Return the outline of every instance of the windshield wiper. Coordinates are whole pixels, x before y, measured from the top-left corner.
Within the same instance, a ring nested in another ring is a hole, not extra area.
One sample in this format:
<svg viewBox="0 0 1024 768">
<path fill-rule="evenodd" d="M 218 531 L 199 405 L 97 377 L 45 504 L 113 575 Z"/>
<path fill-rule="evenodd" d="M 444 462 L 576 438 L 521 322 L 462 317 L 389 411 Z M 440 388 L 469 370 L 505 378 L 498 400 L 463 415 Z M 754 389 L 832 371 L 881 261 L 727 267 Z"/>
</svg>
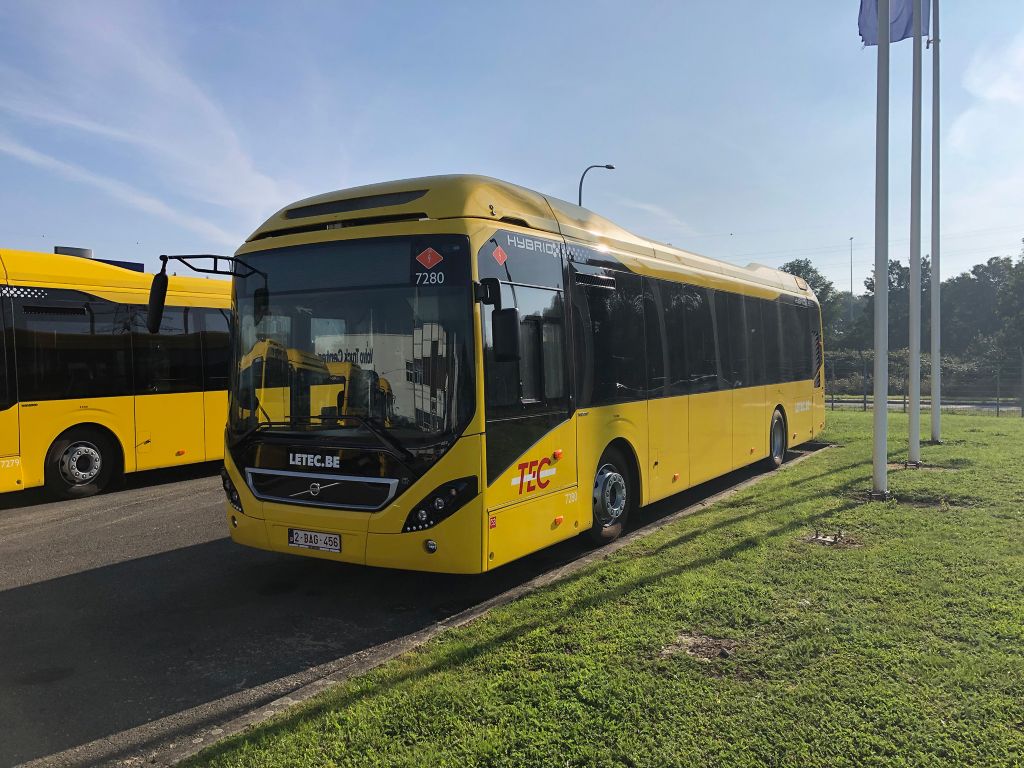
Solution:
<svg viewBox="0 0 1024 768">
<path fill-rule="evenodd" d="M 244 430 L 242 433 L 232 436 L 230 447 L 235 447 L 254 434 L 265 429 L 276 427 L 290 427 L 294 426 L 293 422 L 283 421 L 275 421 L 267 420 L 265 421 L 260 421 Z"/>
<path fill-rule="evenodd" d="M 385 428 L 370 418 L 352 414 L 329 417 L 340 422 L 348 420 L 355 421 L 376 437 L 386 447 L 397 453 L 407 461 L 415 461 L 416 456 L 396 438 L 388 433 Z M 312 418 L 329 418 L 313 416 Z"/>
</svg>

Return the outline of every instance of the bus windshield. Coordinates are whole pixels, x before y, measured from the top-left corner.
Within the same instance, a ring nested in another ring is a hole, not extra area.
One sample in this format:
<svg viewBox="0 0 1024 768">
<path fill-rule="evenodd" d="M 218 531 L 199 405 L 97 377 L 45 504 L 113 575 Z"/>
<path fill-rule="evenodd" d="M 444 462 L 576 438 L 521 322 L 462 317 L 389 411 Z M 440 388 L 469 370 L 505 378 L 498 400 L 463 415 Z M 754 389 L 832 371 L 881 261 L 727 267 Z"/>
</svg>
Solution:
<svg viewBox="0 0 1024 768">
<path fill-rule="evenodd" d="M 468 239 L 460 235 L 397 237 L 333 242 L 254 252 L 241 257 L 254 270 L 248 277 L 235 279 L 236 339 L 229 426 L 236 437 L 259 430 L 312 433 L 403 446 L 425 445 L 458 432 L 472 417 L 474 385 L 471 280 Z"/>
</svg>

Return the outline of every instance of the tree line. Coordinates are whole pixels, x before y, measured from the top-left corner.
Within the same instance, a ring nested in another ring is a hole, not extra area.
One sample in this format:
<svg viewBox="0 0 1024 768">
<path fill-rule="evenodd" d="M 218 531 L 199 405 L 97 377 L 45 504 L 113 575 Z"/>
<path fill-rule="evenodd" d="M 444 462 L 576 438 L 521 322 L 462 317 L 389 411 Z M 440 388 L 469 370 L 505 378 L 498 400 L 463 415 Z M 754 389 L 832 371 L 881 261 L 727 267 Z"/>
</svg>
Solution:
<svg viewBox="0 0 1024 768">
<path fill-rule="evenodd" d="M 994 257 L 942 282 L 940 291 L 943 356 L 980 361 L 1024 361 L 1024 239 L 1018 257 Z M 837 290 L 834 284 L 820 273 L 809 259 L 795 259 L 781 266 L 782 270 L 803 278 L 815 292 L 821 305 L 823 328 L 826 350 L 870 350 L 873 346 L 875 283 L 873 275 L 864 281 L 866 293 L 859 295 Z M 910 293 L 910 269 L 898 261 L 890 259 L 888 270 L 889 300 L 889 349 L 894 350 L 906 349 L 909 343 Z M 922 351 L 930 348 L 931 271 L 929 259 L 922 258 Z"/>
</svg>

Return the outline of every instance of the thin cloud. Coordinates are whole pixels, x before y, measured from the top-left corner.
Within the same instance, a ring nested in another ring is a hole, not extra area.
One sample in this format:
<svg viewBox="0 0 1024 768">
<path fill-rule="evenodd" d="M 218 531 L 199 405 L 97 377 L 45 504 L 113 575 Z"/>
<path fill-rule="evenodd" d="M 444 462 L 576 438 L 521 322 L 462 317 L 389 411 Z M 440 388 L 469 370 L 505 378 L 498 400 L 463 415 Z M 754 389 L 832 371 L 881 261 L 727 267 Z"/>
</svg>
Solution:
<svg viewBox="0 0 1024 768">
<path fill-rule="evenodd" d="M 258 169 L 224 110 L 210 94 L 187 73 L 164 30 L 169 26 L 158 7 L 132 3 L 106 7 L 100 14 L 89 4 L 66 5 L 59 14 L 43 7 L 26 6 L 23 24 L 31 30 L 32 38 L 54 42 L 38 52 L 44 63 L 33 76 L 7 66 L 0 69 L 0 90 L 6 94 L 0 108 L 27 129 L 40 124 L 72 132 L 86 140 L 126 148 L 137 161 L 119 172 L 103 170 L 120 176 L 140 172 L 166 187 L 169 194 L 219 207 L 251 224 L 302 193 L 295 185 L 283 184 Z M 88 56 L 83 57 L 78 47 L 60 45 L 60 40 L 91 39 Z"/>
<path fill-rule="evenodd" d="M 37 167 L 53 172 L 70 180 L 89 185 L 102 191 L 111 197 L 135 209 L 160 217 L 213 241 L 233 247 L 243 240 L 237 234 L 233 234 L 204 219 L 178 211 L 164 202 L 121 181 L 96 174 L 81 167 L 58 159 L 37 151 L 0 133 L 0 152 Z"/>
<path fill-rule="evenodd" d="M 943 176 L 943 188 L 950 190 L 945 219 L 950 230 L 973 230 L 998 228 L 1019 218 L 1019 212 L 1024 209 L 1024 158 L 1020 151 L 1021 127 L 1024 123 L 1024 29 L 1002 48 L 983 50 L 976 55 L 964 74 L 962 85 L 973 97 L 973 103 L 956 117 L 950 130 L 947 143 L 951 172 Z M 1009 245 L 1016 246 L 1019 230 L 1016 237 L 1007 241 Z"/>
<path fill-rule="evenodd" d="M 676 232 L 690 237 L 698 235 L 696 230 L 686 222 L 664 207 L 654 204 L 620 197 L 616 199 L 620 205 L 647 213 Z"/>
</svg>

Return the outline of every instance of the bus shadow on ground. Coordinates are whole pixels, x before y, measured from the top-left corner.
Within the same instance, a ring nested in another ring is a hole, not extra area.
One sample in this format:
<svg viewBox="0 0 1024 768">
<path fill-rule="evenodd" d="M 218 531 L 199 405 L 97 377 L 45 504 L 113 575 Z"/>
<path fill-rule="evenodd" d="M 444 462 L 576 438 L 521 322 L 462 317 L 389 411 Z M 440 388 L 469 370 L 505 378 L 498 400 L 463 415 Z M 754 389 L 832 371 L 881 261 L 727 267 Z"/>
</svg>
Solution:
<svg viewBox="0 0 1024 768">
<path fill-rule="evenodd" d="M 223 461 L 211 461 L 175 467 L 136 472 L 125 475 L 123 486 L 106 490 L 101 495 L 110 498 L 111 504 L 116 503 L 116 493 L 147 487 L 152 487 L 204 477 L 208 477 L 218 473 L 223 465 Z M 0 511 L 10 509 L 28 507 L 60 501 L 48 493 L 42 486 L 29 489 L 0 494 Z"/>
<path fill-rule="evenodd" d="M 246 549 L 222 539 L 0 592 L 0 644 L 5 658 L 0 673 L 1 764 L 16 763 L 53 754 L 199 707 L 204 711 L 177 718 L 145 739 L 156 744 L 269 702 L 310 681 L 297 679 L 283 687 L 266 684 L 412 633 L 590 552 L 578 537 L 478 577 L 425 574 L 362 567 Z M 632 527 L 642 528 L 763 472 L 749 467 L 644 508 Z M 104 760 L 145 749 L 147 741 L 134 738 L 120 742 L 116 737 L 103 744 Z"/>
</svg>

